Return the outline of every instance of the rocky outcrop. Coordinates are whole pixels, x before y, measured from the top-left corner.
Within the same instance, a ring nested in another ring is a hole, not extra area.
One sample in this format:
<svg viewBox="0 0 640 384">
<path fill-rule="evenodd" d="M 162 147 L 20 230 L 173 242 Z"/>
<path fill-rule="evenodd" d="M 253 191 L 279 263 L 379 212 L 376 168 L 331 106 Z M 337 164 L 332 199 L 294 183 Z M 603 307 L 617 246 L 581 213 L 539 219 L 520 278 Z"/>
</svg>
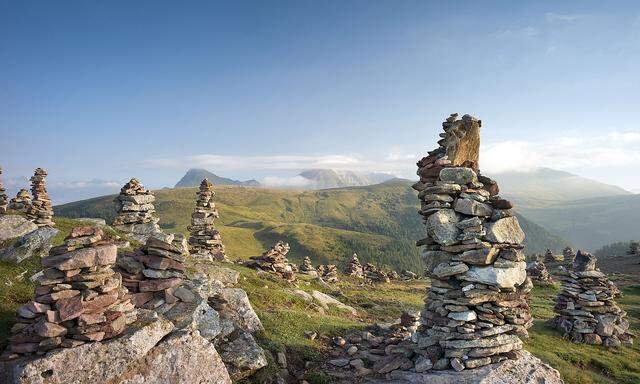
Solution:
<svg viewBox="0 0 640 384">
<path fill-rule="evenodd" d="M 2 169 L 0 166 L 0 215 L 4 214 L 7 212 L 8 206 L 8 201 L 9 203 L 8 197 L 6 193 L 6 190 L 3 185 L 2 180 Z"/>
<path fill-rule="evenodd" d="M 16 215 L 4 215 L 0 217 L 0 242 L 11 239 L 15 238 L 20 237 L 37 229 L 38 227 L 33 223 L 22 216 Z"/>
<path fill-rule="evenodd" d="M 28 223 L 36 228 L 36 229 L 22 236 L 15 242 L 3 249 L 0 249 L 0 260 L 16 263 L 20 263 L 25 260 L 34 256 L 41 257 L 47 254 L 51 248 L 53 239 L 59 232 L 57 229 L 49 227 L 43 227 L 39 228 L 29 221 Z M 7 217 L 18 217 L 16 216 L 4 216 Z"/>
<path fill-rule="evenodd" d="M 364 279 L 364 270 L 362 265 L 360 262 L 356 253 L 354 253 L 351 258 L 347 264 L 345 268 L 345 274 L 359 279 Z"/>
<path fill-rule="evenodd" d="M 47 172 L 41 168 L 37 168 L 30 180 L 31 182 L 31 192 L 33 198 L 30 205 L 27 210 L 27 217 L 39 227 L 46 226 L 53 226 L 56 224 L 52 221 L 53 211 L 51 201 L 46 190 L 45 179 L 47 175 Z"/>
<path fill-rule="evenodd" d="M 286 256 L 290 249 L 289 244 L 281 241 L 278 241 L 273 247 L 266 251 L 260 256 L 253 256 L 246 264 L 247 266 L 265 271 L 276 273 L 284 279 L 290 281 L 295 281 L 295 274 L 291 265 Z"/>
<path fill-rule="evenodd" d="M 191 251 L 192 256 L 200 259 L 209 260 L 228 261 L 219 231 L 214 226 L 214 222 L 219 216 L 218 212 L 212 199 L 214 195 L 213 189 L 213 185 L 205 178 L 201 183 L 197 194 L 196 205 L 191 216 L 191 225 L 187 228 L 190 233 L 188 241 Z"/>
<path fill-rule="evenodd" d="M 606 275 L 596 268 L 596 257 L 584 251 L 578 251 L 572 270 L 563 272 L 560 277 L 563 287 L 558 296 L 554 310 L 558 315 L 550 322 L 566 336 L 570 337 L 573 342 L 617 347 L 623 344 L 631 345 L 633 341 L 633 335 L 629 330 L 629 323 L 626 317 L 627 313 L 616 304 L 615 298 L 619 293 L 617 287 L 607 279 Z"/>
<path fill-rule="evenodd" d="M 117 248 L 105 236 L 101 228 L 79 227 L 73 229 L 62 245 L 52 248 L 48 256 L 42 259 L 43 274 L 37 278 L 36 298 L 17 309 L 17 321 L 12 328 L 9 349 L 9 358 L 34 353 L 41 353 L 59 348 L 72 348 L 87 342 L 106 340 L 116 336 L 123 332 L 127 325 L 135 320 L 135 312 L 127 294 L 127 290 L 121 284 L 121 276 L 113 271 L 112 267 L 116 260 Z"/>
<path fill-rule="evenodd" d="M 158 224 L 159 219 L 155 215 L 155 208 L 153 204 L 155 200 L 155 196 L 140 183 L 137 179 L 133 178 L 121 188 L 120 194 L 116 199 L 116 203 L 117 215 L 113 223 L 113 227 L 123 232 L 132 239 L 144 244 L 152 236 L 167 242 L 171 242 L 172 238 L 162 232 Z"/>
<path fill-rule="evenodd" d="M 413 186 L 419 193 L 421 204 L 420 214 L 424 217 L 427 237 L 418 241 L 418 245 L 424 246 L 423 253 L 432 282 L 421 319 L 421 325 L 415 337 L 420 355 L 427 358 L 434 365 L 428 369 L 440 370 L 453 369 L 457 371 L 472 369 L 518 357 L 522 346 L 521 337 L 528 337 L 527 328 L 531 326 L 532 320 L 527 299 L 533 283 L 526 277 L 526 266 L 523 250 L 524 233 L 512 211 L 512 203 L 499 197 L 499 189 L 496 182 L 480 174 L 478 167 L 478 154 L 480 121 L 466 114 L 460 121 L 455 113 L 443 123 L 444 132 L 437 148 L 417 163 L 420 180 Z M 413 364 L 422 363 L 421 359 L 414 359 Z"/>
<path fill-rule="evenodd" d="M 15 197 L 10 200 L 8 208 L 12 210 L 17 212 L 26 213 L 31 205 L 31 197 L 27 189 L 20 189 L 17 193 Z"/>
</svg>

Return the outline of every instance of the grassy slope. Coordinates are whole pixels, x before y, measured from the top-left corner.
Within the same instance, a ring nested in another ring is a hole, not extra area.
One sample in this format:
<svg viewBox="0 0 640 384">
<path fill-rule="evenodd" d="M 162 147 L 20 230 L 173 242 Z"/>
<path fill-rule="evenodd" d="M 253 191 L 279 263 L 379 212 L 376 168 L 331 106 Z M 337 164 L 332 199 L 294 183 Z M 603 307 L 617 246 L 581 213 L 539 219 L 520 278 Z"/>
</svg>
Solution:
<svg viewBox="0 0 640 384">
<path fill-rule="evenodd" d="M 419 272 L 423 268 L 414 244 L 416 239 L 422 238 L 424 232 L 420 217 L 416 212 L 418 205 L 416 196 L 407 180 L 396 180 L 386 183 L 364 187 L 355 187 L 310 191 L 279 190 L 232 186 L 216 186 L 216 203 L 220 211 L 218 225 L 231 258 L 242 259 L 259 254 L 277 240 L 284 239 L 292 245 L 291 259 L 299 261 L 305 256 L 310 256 L 315 263 L 343 263 L 354 251 L 366 262 Z M 164 229 L 175 232 L 185 232 L 194 204 L 195 188 L 165 189 L 155 192 L 157 197 L 156 207 Z M 66 204 L 55 208 L 57 214 L 70 217 L 103 217 L 108 221 L 112 220 L 115 213 L 112 196 Z M 522 218 L 521 222 L 528 236 L 527 244 L 530 252 L 542 253 L 547 248 L 559 250 L 567 243 L 533 223 Z"/>
</svg>

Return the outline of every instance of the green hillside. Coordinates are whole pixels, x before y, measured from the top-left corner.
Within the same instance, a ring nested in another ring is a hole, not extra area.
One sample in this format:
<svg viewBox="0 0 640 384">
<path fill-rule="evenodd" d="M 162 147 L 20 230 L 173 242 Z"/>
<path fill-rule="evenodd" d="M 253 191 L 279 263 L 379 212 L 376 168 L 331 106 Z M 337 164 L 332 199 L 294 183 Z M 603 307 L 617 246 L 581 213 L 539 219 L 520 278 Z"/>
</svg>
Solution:
<svg viewBox="0 0 640 384">
<path fill-rule="evenodd" d="M 308 191 L 282 190 L 234 186 L 216 186 L 215 200 L 220 212 L 219 227 L 229 255 L 234 259 L 243 259 L 259 254 L 279 239 L 287 241 L 292 245 L 291 259 L 298 261 L 308 255 L 316 262 L 324 263 L 331 262 L 341 264 L 354 252 L 358 253 L 362 261 L 391 266 L 397 269 L 411 269 L 417 272 L 422 270 L 422 263 L 414 242 L 425 235 L 420 217 L 417 213 L 418 200 L 408 180 L 394 180 L 384 183 L 370 186 Z M 160 224 L 167 231 L 185 233 L 195 201 L 195 188 L 156 190 L 156 208 L 161 219 Z M 56 215 L 68 217 L 101 217 L 110 222 L 115 214 L 114 195 L 66 204 L 55 207 Z M 549 248 L 560 250 L 566 242 L 526 219 L 519 217 L 527 236 L 528 252 L 540 253 Z"/>
</svg>

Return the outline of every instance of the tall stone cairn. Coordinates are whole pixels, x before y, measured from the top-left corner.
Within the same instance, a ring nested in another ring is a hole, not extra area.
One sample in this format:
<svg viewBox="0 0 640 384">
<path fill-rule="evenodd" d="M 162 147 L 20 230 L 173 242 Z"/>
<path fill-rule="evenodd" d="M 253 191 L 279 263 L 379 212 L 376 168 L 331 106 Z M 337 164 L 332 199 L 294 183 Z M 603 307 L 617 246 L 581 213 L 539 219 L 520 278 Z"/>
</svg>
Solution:
<svg viewBox="0 0 640 384">
<path fill-rule="evenodd" d="M 27 210 L 27 217 L 39 227 L 46 226 L 51 227 L 56 225 L 52 220 L 53 214 L 53 210 L 50 198 L 46 190 L 45 179 L 47 175 L 47 172 L 41 168 L 37 168 L 30 180 L 31 182 L 31 189 L 32 199 L 31 204 Z"/>
<path fill-rule="evenodd" d="M 122 285 L 122 277 L 111 268 L 116 261 L 117 247 L 104 234 L 102 229 L 94 227 L 78 227 L 73 229 L 62 245 L 51 248 L 48 256 L 42 259 L 43 272 L 37 279 L 36 295 L 34 300 L 18 308 L 17 313 L 17 321 L 12 328 L 9 343 L 9 351 L 15 357 L 19 354 L 41 353 L 61 347 L 72 347 L 91 341 L 98 341 L 112 338 L 123 332 L 127 325 L 136 320 L 136 315 L 127 290 Z"/>
<path fill-rule="evenodd" d="M 181 249 L 173 244 L 165 242 L 154 237 L 150 237 L 142 248 L 131 254 L 127 254 L 118 258 L 117 262 L 118 270 L 123 276 L 123 284 L 131 293 L 131 299 L 135 306 L 157 311 L 163 313 L 172 308 L 181 298 L 185 301 L 193 300 L 193 295 L 187 289 L 180 287 L 184 280 L 185 262 L 185 255 Z"/>
<path fill-rule="evenodd" d="M 26 213 L 30 208 L 32 199 L 27 189 L 20 189 L 17 193 L 15 197 L 10 200 L 9 205 L 9 209 L 20 212 Z"/>
<path fill-rule="evenodd" d="M 576 256 L 576 254 L 572 248 L 568 246 L 563 249 L 563 259 L 564 257 L 563 264 L 566 270 L 567 269 L 571 269 L 575 260 Z"/>
<path fill-rule="evenodd" d="M 578 251 L 572 270 L 562 273 L 560 277 L 563 287 L 557 298 L 557 302 L 554 308 L 557 316 L 550 322 L 574 342 L 598 345 L 602 344 L 607 347 L 617 347 L 622 344 L 631 345 L 633 341 L 633 336 L 629 331 L 629 323 L 626 318 L 626 312 L 619 307 L 614 300 L 620 293 L 616 286 L 596 267 L 596 257 L 584 251 Z"/>
<path fill-rule="evenodd" d="M 302 263 L 299 268 L 299 272 L 303 274 L 306 274 L 315 277 L 319 276 L 318 275 L 318 273 L 316 269 L 313 265 L 311 260 L 309 256 L 305 256 Z"/>
<path fill-rule="evenodd" d="M 345 270 L 345 274 L 354 277 L 361 279 L 364 278 L 364 272 L 362 264 L 360 262 L 356 253 L 354 253 L 349 261 L 346 266 Z"/>
<path fill-rule="evenodd" d="M 286 280 L 290 281 L 294 281 L 296 278 L 290 263 L 286 256 L 290 250 L 289 244 L 281 241 L 278 241 L 275 245 L 266 251 L 260 256 L 251 257 L 247 264 L 248 266 L 270 272 L 274 272 Z M 319 269 L 318 272 L 320 274 Z"/>
<path fill-rule="evenodd" d="M 201 182 L 199 190 L 197 194 L 196 205 L 191 217 L 191 224 L 188 228 L 190 235 L 188 240 L 192 255 L 197 258 L 211 260 L 228 261 L 225 253 L 225 249 L 219 232 L 214 226 L 214 220 L 220 217 L 212 198 L 214 197 L 213 184 L 205 178 Z"/>
<path fill-rule="evenodd" d="M 145 243 L 149 236 L 159 235 L 163 234 L 158 225 L 159 218 L 155 217 L 156 212 L 154 205 L 155 197 L 150 190 L 147 190 L 137 179 L 133 178 L 122 187 L 119 195 L 116 199 L 116 203 L 117 215 L 113 223 L 114 227 L 119 230 L 126 233 L 134 239 L 140 242 Z"/>
<path fill-rule="evenodd" d="M 527 337 L 532 321 L 527 300 L 533 283 L 527 278 L 523 250 L 524 233 L 511 210 L 512 204 L 498 196 L 499 188 L 496 182 L 479 174 L 479 150 L 481 121 L 469 115 L 459 118 L 453 113 L 443 124 L 444 132 L 440 134 L 439 146 L 417 163 L 420 180 L 413 186 L 419 193 L 421 204 L 420 214 L 424 217 L 427 237 L 416 243 L 424 247 L 422 252 L 432 281 L 421 317 L 421 325 L 416 337 L 421 353 L 430 358 L 434 364 L 434 369 L 471 369 L 507 359 L 517 359 L 523 344 L 519 337 Z"/>
<path fill-rule="evenodd" d="M 2 183 L 2 176 L 1 178 L 2 173 L 2 169 L 0 166 L 0 214 L 5 214 L 7 210 L 8 206 L 8 197 L 6 193 L 6 189 L 4 187 Z"/>
</svg>

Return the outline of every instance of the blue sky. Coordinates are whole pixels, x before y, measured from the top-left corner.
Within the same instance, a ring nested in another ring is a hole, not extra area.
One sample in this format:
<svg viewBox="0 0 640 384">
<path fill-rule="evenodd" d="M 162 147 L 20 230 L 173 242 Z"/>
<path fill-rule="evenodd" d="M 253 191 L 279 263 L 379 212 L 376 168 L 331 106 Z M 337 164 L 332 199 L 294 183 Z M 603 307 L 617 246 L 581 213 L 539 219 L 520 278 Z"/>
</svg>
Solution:
<svg viewBox="0 0 640 384">
<path fill-rule="evenodd" d="M 0 164 L 5 170 L 5 183 L 27 176 L 39 165 L 49 170 L 51 184 L 73 188 L 118 184 L 135 175 L 152 188 L 173 185 L 189 167 L 204 167 L 220 175 L 242 179 L 253 178 L 284 185 L 302 168 L 320 167 L 389 172 L 409 178 L 415 171 L 415 160 L 435 145 L 442 120 L 451 112 L 470 113 L 483 119 L 481 168 L 491 172 L 546 166 L 634 189 L 640 187 L 640 127 L 636 117 L 640 100 L 640 4 L 634 1 L 522 2 L 337 1 L 175 2 L 151 1 L 69 1 L 61 2 L 0 0 Z"/>
</svg>

